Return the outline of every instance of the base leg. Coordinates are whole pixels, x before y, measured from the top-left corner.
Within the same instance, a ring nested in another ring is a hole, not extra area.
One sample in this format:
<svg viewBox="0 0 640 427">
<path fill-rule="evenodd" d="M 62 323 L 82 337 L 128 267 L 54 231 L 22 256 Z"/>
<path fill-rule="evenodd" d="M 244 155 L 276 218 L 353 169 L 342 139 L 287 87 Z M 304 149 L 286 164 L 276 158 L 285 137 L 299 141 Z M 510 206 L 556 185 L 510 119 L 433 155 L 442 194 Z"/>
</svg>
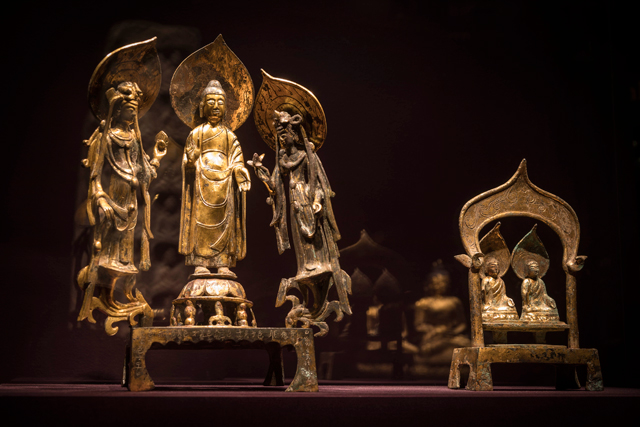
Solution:
<svg viewBox="0 0 640 427">
<path fill-rule="evenodd" d="M 484 362 L 479 362 L 477 360 L 470 364 L 469 380 L 466 387 L 468 390 L 481 391 L 489 391 L 493 390 L 492 377 L 490 363 Z"/>
<path fill-rule="evenodd" d="M 579 389 L 581 386 L 577 376 L 576 367 L 573 365 L 556 365 L 556 390 L 562 390 Z"/>
<path fill-rule="evenodd" d="M 129 368 L 130 358 L 131 349 L 129 344 L 128 343 L 125 352 L 125 354 L 123 370 L 123 376 L 121 385 L 124 387 L 128 387 L 129 377 L 128 372 Z"/>
<path fill-rule="evenodd" d="M 400 337 L 396 342 L 396 351 L 393 352 L 393 378 L 396 380 L 402 380 L 404 376 L 403 350 L 402 347 L 402 340 Z"/>
<path fill-rule="evenodd" d="M 455 349 L 452 359 L 449 375 L 448 384 L 448 388 L 453 389 L 460 389 L 460 363 L 457 357 L 458 355 L 458 349 Z"/>
<path fill-rule="evenodd" d="M 127 386 L 130 391 L 146 391 L 154 389 L 155 385 L 146 368 L 146 353 L 150 347 L 151 343 L 146 340 L 142 341 L 134 329 L 132 332 L 132 337 L 130 345 L 130 354 L 128 364 Z"/>
<path fill-rule="evenodd" d="M 318 392 L 318 385 L 313 337 L 309 328 L 304 333 L 303 337 L 298 339 L 294 346 L 297 357 L 297 369 L 293 380 L 286 391 L 295 391 Z"/>
<path fill-rule="evenodd" d="M 284 378 L 282 354 L 282 349 L 278 343 L 269 343 L 266 348 L 269 356 L 269 365 L 267 374 L 263 385 L 268 386 L 280 386 L 284 385 Z"/>
<path fill-rule="evenodd" d="M 318 371 L 319 370 L 318 374 L 320 379 L 330 380 L 335 379 L 333 373 L 333 369 L 335 358 L 335 352 L 323 352 L 320 356 Z"/>
<path fill-rule="evenodd" d="M 597 352 L 596 351 L 595 357 L 591 361 L 587 363 L 587 377 L 585 389 L 589 391 L 602 391 L 604 390 L 602 374 L 599 359 Z"/>
</svg>

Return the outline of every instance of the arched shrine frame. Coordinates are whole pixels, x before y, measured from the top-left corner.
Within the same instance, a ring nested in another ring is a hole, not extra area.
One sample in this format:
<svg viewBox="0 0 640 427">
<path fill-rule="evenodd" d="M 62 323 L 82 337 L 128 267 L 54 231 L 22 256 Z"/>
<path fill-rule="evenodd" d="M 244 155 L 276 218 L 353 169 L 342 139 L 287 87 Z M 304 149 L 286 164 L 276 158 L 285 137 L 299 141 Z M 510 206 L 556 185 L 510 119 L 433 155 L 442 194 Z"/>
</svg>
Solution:
<svg viewBox="0 0 640 427">
<path fill-rule="evenodd" d="M 474 390 L 493 390 L 490 367 L 490 363 L 550 363 L 571 365 L 586 364 L 588 368 L 587 390 L 603 390 L 597 349 L 580 349 L 577 313 L 576 273 L 582 268 L 586 257 L 577 255 L 580 231 L 578 218 L 571 206 L 560 198 L 537 187 L 529 179 L 524 159 L 517 171 L 505 184 L 476 196 L 463 206 L 459 219 L 459 228 L 466 253 L 455 257 L 469 269 L 469 283 L 471 334 L 472 342 L 471 347 L 455 349 L 449 379 L 449 388 L 460 388 L 459 364 L 469 364 L 470 372 L 467 388 Z M 501 218 L 522 216 L 536 219 L 545 223 L 559 235 L 563 246 L 563 266 L 566 276 L 566 322 L 535 323 L 518 321 L 504 322 L 482 322 L 482 295 L 480 271 L 484 260 L 484 254 L 480 251 L 479 234 L 486 225 Z M 543 333 L 547 331 L 560 331 L 568 328 L 568 346 L 524 345 L 506 345 L 485 347 L 484 330 L 505 333 L 505 341 L 507 331 L 526 331 Z M 559 377 L 558 387 L 574 388 L 575 369 L 568 380 Z"/>
<path fill-rule="evenodd" d="M 536 219 L 545 223 L 559 235 L 563 246 L 563 261 L 562 265 L 566 275 L 566 313 L 569 330 L 568 348 L 579 348 L 579 338 L 577 318 L 576 281 L 574 274 L 582 268 L 585 257 L 577 255 L 580 232 L 580 226 L 577 216 L 571 206 L 562 199 L 535 186 L 528 177 L 525 160 L 523 160 L 517 171 L 507 183 L 476 196 L 463 206 L 459 219 L 459 225 L 462 241 L 468 257 L 463 263 L 469 268 L 469 285 L 471 313 L 472 346 L 477 347 L 484 346 L 481 310 L 482 303 L 480 270 L 483 256 L 479 248 L 479 234 L 486 225 L 501 218 L 522 216 Z"/>
</svg>

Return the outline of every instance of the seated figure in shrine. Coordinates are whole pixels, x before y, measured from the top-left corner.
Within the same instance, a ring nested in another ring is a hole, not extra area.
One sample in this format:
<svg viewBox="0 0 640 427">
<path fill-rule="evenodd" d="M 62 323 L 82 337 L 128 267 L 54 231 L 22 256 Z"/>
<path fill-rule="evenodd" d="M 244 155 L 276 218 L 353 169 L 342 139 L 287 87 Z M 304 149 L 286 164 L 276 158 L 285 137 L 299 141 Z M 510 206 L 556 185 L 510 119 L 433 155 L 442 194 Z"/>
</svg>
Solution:
<svg viewBox="0 0 640 427">
<path fill-rule="evenodd" d="M 488 257 L 485 261 L 485 276 L 482 281 L 482 288 L 483 302 L 482 317 L 483 321 L 493 321 L 518 320 L 518 315 L 513 300 L 507 297 L 504 281 L 499 276 L 500 270 L 498 260 L 492 257 Z"/>
<path fill-rule="evenodd" d="M 521 289 L 523 305 L 521 320 L 526 321 L 540 322 L 559 321 L 559 316 L 556 304 L 553 298 L 549 297 L 547 293 L 545 284 L 540 275 L 540 267 L 538 262 L 534 260 L 530 260 L 524 264 L 526 275 L 522 283 Z"/>
</svg>

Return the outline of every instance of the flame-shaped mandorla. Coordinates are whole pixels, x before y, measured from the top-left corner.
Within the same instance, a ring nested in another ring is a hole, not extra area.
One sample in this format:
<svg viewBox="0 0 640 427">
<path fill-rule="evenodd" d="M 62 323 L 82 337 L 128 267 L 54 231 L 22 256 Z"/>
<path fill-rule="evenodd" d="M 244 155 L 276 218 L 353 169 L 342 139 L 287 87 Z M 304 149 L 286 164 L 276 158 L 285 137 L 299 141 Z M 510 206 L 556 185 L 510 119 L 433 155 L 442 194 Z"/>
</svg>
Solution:
<svg viewBox="0 0 640 427">
<path fill-rule="evenodd" d="M 504 239 L 499 230 L 501 223 L 499 221 L 489 233 L 488 233 L 480 240 L 479 244 L 481 251 L 485 256 L 485 260 L 491 256 L 497 260 L 499 267 L 499 276 L 502 277 L 507 271 L 509 267 L 510 252 Z"/>
<path fill-rule="evenodd" d="M 192 129 L 206 121 L 200 116 L 199 107 L 203 90 L 211 80 L 218 80 L 226 95 L 226 115 L 222 123 L 233 132 L 239 128 L 248 117 L 252 109 L 254 100 L 254 86 L 248 70 L 236 55 L 226 44 L 220 34 L 214 41 L 188 56 L 177 68 L 172 78 L 170 92 L 172 105 L 179 118 Z"/>
<path fill-rule="evenodd" d="M 525 263 L 532 260 L 537 262 L 540 268 L 539 277 L 543 277 L 547 272 L 550 263 L 549 256 L 542 242 L 537 234 L 537 223 L 528 234 L 527 233 L 514 249 L 511 258 L 511 265 L 517 276 L 521 279 L 525 278 Z"/>
<path fill-rule="evenodd" d="M 93 113 L 100 120 L 104 120 L 108 114 L 109 106 L 108 101 L 105 95 L 108 89 L 116 88 L 122 82 L 132 82 L 137 84 L 142 92 L 140 104 L 138 108 L 138 118 L 142 117 L 151 107 L 158 95 L 161 84 L 161 69 L 160 62 L 156 48 L 156 36 L 148 40 L 124 46 L 112 52 L 101 61 L 94 71 L 89 83 L 88 94 L 88 100 Z"/>
<path fill-rule="evenodd" d="M 287 112 L 292 116 L 299 114 L 302 118 L 303 126 L 309 141 L 313 143 L 315 152 L 321 147 L 326 138 L 327 127 L 325 114 L 317 98 L 306 88 L 294 82 L 272 77 L 262 69 L 263 81 L 256 98 L 256 106 L 254 110 L 254 120 L 257 128 L 263 140 L 275 151 L 276 147 L 274 120 L 273 116 L 274 111 Z"/>
</svg>

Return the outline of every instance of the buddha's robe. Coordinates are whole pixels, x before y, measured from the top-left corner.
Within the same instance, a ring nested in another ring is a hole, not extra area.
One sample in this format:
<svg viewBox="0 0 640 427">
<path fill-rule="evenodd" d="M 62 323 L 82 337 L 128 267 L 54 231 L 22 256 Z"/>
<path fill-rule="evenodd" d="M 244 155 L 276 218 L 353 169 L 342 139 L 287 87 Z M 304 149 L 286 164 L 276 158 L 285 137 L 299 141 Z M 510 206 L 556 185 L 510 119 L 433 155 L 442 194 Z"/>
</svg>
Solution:
<svg viewBox="0 0 640 427">
<path fill-rule="evenodd" d="M 237 260 L 244 259 L 246 252 L 246 225 L 245 194 L 239 191 L 238 184 L 250 180 L 244 162 L 241 147 L 235 135 L 224 126 L 212 127 L 208 122 L 194 128 L 187 139 L 182 165 L 183 179 L 180 239 L 179 243 L 180 253 L 186 256 L 186 264 L 207 267 L 234 267 Z"/>
</svg>

